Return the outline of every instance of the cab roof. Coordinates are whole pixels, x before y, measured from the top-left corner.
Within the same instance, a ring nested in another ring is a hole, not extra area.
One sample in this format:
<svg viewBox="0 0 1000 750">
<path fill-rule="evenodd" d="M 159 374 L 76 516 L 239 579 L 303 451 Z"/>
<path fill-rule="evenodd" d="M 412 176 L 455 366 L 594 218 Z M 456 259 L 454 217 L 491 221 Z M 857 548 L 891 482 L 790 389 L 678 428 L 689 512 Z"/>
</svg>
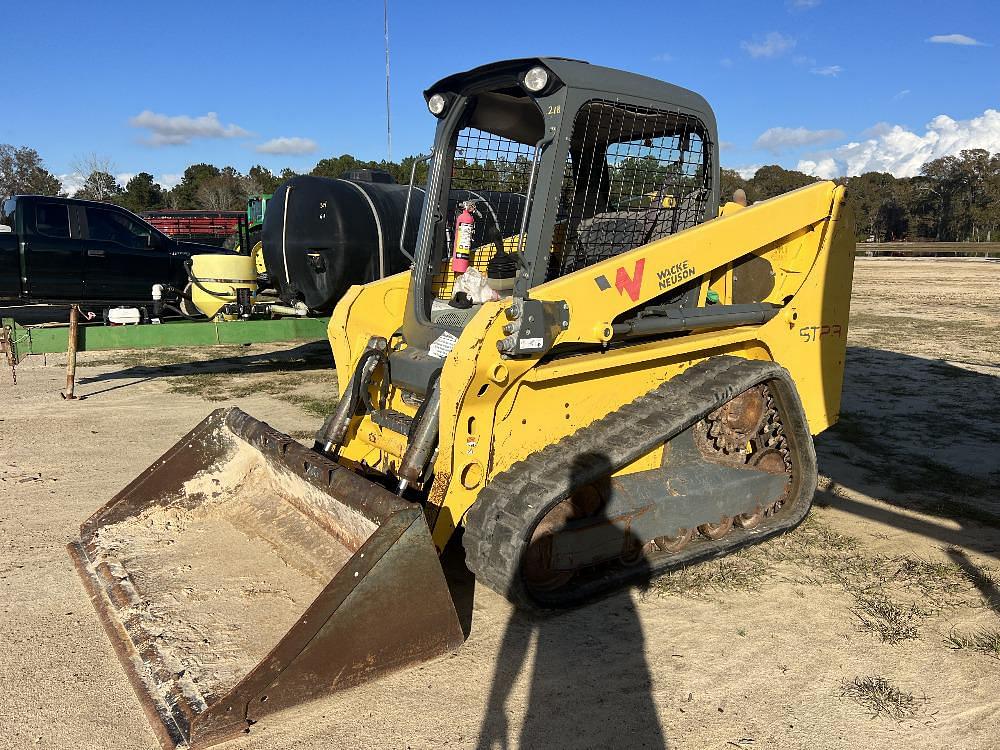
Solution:
<svg viewBox="0 0 1000 750">
<path fill-rule="evenodd" d="M 565 86 L 644 99 L 707 114 L 714 125 L 714 115 L 708 102 L 701 95 L 679 86 L 638 74 L 591 64 L 583 61 L 559 57 L 528 57 L 494 62 L 445 77 L 424 91 L 425 99 L 438 92 L 475 93 L 479 90 L 489 90 L 492 86 L 524 73 L 539 64 L 549 69 Z"/>
</svg>

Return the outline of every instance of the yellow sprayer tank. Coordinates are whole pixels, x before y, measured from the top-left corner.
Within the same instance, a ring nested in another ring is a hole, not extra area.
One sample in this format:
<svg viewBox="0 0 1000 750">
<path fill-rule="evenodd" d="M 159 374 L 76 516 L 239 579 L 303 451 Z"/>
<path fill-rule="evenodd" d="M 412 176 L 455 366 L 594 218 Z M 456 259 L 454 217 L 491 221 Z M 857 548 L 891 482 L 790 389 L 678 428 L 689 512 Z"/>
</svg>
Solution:
<svg viewBox="0 0 1000 750">
<path fill-rule="evenodd" d="M 191 286 L 192 303 L 207 317 L 214 318 L 225 303 L 236 302 L 237 289 L 249 289 L 252 296 L 257 292 L 257 274 L 253 258 L 247 255 L 203 254 L 192 257 L 192 275 L 194 280 Z"/>
</svg>

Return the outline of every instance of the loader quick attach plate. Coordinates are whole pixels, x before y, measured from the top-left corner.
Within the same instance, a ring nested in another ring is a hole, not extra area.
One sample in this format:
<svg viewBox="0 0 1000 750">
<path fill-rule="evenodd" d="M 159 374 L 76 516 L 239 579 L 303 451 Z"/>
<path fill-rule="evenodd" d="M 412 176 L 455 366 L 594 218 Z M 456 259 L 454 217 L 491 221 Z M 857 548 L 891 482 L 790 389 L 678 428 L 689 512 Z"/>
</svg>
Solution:
<svg viewBox="0 0 1000 750">
<path fill-rule="evenodd" d="M 269 714 L 453 650 L 463 643 L 463 634 L 421 508 L 403 500 L 236 409 L 220 409 L 208 417 L 81 526 L 80 538 L 68 548 L 103 624 L 163 748 L 203 748 L 234 737 Z"/>
</svg>

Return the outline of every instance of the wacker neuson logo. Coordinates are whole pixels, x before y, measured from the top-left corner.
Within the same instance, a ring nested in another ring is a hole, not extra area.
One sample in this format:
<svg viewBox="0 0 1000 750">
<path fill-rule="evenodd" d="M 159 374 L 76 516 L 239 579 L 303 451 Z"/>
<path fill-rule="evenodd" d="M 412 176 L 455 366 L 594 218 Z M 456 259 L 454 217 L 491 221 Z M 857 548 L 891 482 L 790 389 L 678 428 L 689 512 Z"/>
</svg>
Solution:
<svg viewBox="0 0 1000 750">
<path fill-rule="evenodd" d="M 636 262 L 631 276 L 623 266 L 617 269 L 614 287 L 621 293 L 626 292 L 632 301 L 637 302 L 639 299 L 645 259 L 640 259 Z M 602 292 L 609 289 L 613 286 L 603 274 L 595 277 L 596 284 Z"/>
</svg>

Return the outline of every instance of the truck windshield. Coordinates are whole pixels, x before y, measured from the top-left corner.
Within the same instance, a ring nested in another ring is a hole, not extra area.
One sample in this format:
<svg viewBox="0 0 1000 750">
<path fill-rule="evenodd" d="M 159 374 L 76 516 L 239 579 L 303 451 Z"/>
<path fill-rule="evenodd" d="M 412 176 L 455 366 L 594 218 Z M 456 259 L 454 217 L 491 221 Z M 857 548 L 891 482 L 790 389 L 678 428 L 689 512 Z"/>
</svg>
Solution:
<svg viewBox="0 0 1000 750">
<path fill-rule="evenodd" d="M 16 200 L 11 198 L 0 204 L 0 226 L 7 227 L 12 233 L 15 229 L 15 212 Z M 4 231 L 2 228 L 0 231 Z"/>
</svg>

